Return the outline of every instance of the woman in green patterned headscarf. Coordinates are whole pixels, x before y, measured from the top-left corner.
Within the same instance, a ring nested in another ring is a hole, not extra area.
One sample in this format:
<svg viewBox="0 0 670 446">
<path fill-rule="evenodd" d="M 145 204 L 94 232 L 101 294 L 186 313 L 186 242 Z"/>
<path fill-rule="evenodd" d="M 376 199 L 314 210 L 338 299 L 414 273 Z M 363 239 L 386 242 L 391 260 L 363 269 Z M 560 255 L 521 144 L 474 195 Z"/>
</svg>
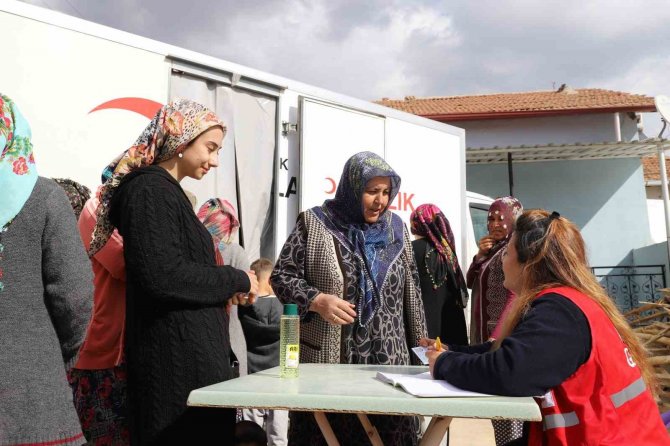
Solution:
<svg viewBox="0 0 670 446">
<path fill-rule="evenodd" d="M 6 96 L 0 94 L 0 147 L 4 147 L 0 156 L 0 227 L 3 232 L 7 229 L 12 220 L 20 211 L 30 195 L 37 181 L 37 173 L 33 156 L 31 138 L 31 131 L 28 123 L 13 102 Z"/>
<path fill-rule="evenodd" d="M 72 210 L 65 194 L 52 180 L 37 176 L 32 148 L 30 126 L 13 101 L 0 94 L 0 364 L 0 444 L 56 444 L 65 446 L 82 444 L 84 440 L 66 377 L 66 369 L 72 366 L 84 337 L 90 314 L 92 299 L 92 275 L 90 265 L 81 242 Z"/>
</svg>

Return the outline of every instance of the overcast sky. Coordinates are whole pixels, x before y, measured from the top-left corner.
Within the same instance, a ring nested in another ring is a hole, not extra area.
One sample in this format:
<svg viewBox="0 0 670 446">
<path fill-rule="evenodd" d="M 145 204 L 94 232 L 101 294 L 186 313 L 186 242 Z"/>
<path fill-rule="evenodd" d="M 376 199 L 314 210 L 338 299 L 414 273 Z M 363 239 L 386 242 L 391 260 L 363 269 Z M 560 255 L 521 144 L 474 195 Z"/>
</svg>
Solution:
<svg viewBox="0 0 670 446">
<path fill-rule="evenodd" d="M 364 99 L 373 100 L 384 97 L 464 95 L 503 92 L 549 90 L 565 83 L 575 88 L 604 88 L 649 95 L 670 94 L 670 5 L 667 0 L 450 0 L 360 0 L 179 0 L 27 0 L 27 2 L 255 68 Z M 656 114 L 645 116 L 645 133 L 654 137 L 660 127 Z"/>
</svg>

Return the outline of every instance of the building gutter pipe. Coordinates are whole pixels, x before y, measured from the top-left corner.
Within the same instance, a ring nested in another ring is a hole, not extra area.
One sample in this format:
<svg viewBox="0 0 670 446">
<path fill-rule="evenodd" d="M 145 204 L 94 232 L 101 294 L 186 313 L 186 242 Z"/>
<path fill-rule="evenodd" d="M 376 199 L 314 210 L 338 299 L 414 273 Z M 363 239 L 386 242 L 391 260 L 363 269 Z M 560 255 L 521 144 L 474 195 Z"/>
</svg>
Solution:
<svg viewBox="0 0 670 446">
<path fill-rule="evenodd" d="M 666 236 L 666 241 L 668 256 L 668 260 L 670 263 L 670 202 L 668 188 L 668 178 L 666 168 L 666 160 L 664 148 L 660 138 L 657 138 L 657 143 L 659 163 L 659 167 L 661 179 L 661 185 L 662 197 L 664 205 Z"/>
<path fill-rule="evenodd" d="M 616 111 L 613 115 L 614 119 L 614 123 L 615 139 L 617 142 L 621 142 L 622 140 L 621 127 L 620 114 Z"/>
</svg>

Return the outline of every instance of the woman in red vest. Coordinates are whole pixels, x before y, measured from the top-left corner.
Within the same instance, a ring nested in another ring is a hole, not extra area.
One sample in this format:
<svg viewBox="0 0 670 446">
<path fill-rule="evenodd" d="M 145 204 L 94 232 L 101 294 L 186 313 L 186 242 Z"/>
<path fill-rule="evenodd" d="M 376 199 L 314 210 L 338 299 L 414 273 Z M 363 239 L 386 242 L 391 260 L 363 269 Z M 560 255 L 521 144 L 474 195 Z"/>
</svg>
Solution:
<svg viewBox="0 0 670 446">
<path fill-rule="evenodd" d="M 514 444 L 549 445 L 670 445 L 670 438 L 664 427 L 654 400 L 655 380 L 644 350 L 626 321 L 590 271 L 587 261 L 584 241 L 575 225 L 555 212 L 551 214 L 542 210 L 525 211 L 519 218 L 503 259 L 504 286 L 517 295 L 503 323 L 499 338 L 494 342 L 469 347 L 448 345 L 445 351 L 429 351 L 431 373 L 435 379 L 443 379 L 464 389 L 506 396 L 536 396 L 543 418 L 542 422 L 528 423 L 522 439 Z M 432 341 L 424 340 L 423 345 L 433 345 Z"/>
</svg>

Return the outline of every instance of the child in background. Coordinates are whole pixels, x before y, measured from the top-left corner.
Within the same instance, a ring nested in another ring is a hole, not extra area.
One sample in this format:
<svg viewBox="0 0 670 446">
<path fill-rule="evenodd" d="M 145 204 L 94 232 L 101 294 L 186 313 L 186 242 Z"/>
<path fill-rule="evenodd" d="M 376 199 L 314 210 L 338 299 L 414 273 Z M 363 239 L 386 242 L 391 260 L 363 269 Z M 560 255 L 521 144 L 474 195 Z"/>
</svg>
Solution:
<svg viewBox="0 0 670 446">
<path fill-rule="evenodd" d="M 251 269 L 256 273 L 259 283 L 259 291 L 258 298 L 254 304 L 250 306 L 238 308 L 239 316 L 247 343 L 247 358 L 249 374 L 275 367 L 279 365 L 280 318 L 283 312 L 283 304 L 276 298 L 269 282 L 269 278 L 274 266 L 270 259 L 260 258 L 251 264 Z M 274 410 L 244 409 L 243 413 L 245 420 L 256 422 L 259 426 L 264 427 L 267 433 L 267 441 L 269 446 L 287 446 L 288 411 Z"/>
</svg>

